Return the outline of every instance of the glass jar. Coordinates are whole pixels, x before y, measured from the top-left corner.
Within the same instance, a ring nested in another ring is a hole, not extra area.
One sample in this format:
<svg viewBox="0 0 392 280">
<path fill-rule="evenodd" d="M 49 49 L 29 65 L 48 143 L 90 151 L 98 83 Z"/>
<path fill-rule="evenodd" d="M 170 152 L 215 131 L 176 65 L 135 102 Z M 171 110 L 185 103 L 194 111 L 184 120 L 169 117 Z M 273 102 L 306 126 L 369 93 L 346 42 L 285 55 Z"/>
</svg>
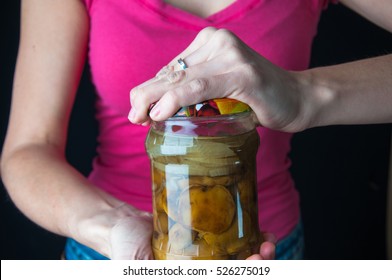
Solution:
<svg viewBox="0 0 392 280">
<path fill-rule="evenodd" d="M 256 184 L 256 155 L 259 144 L 259 138 L 253 119 L 253 113 L 249 111 L 235 114 L 204 117 L 174 117 L 162 122 L 153 122 L 146 140 L 146 148 L 151 161 L 152 175 L 154 230 L 152 240 L 152 247 L 155 259 L 244 259 L 258 251 L 261 240 L 258 223 Z"/>
</svg>

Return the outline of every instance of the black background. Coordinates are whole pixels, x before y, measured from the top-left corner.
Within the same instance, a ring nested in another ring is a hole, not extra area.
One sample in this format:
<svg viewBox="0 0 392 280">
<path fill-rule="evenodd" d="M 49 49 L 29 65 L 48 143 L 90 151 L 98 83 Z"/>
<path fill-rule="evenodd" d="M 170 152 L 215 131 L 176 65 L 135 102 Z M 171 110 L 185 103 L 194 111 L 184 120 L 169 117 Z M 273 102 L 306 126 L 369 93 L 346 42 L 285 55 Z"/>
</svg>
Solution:
<svg viewBox="0 0 392 280">
<path fill-rule="evenodd" d="M 301 208 L 305 230 L 307 259 L 386 259 L 386 200 L 391 129 L 390 123 L 385 125 L 335 126 L 311 129 L 295 135 L 292 144 L 292 172 L 301 196 Z M 332 5 L 322 16 L 319 27 L 319 33 L 315 39 L 311 67 L 335 64 L 392 52 L 392 35 L 370 23 L 341 5 Z M 0 255 L 1 259 L 59 259 L 65 239 L 40 228 L 28 220 L 17 210 L 1 184 L 0 189 L 1 236 Z M 86 68 L 80 87 L 71 120 L 67 150 L 68 160 L 85 175 L 91 168 L 91 160 L 95 153 L 97 126 L 93 118 L 93 108 L 94 92 L 88 78 L 88 69 Z M 2 145 L 7 124 L 11 97 L 12 82 L 19 36 L 19 17 L 20 1 L 7 0 L 2 2 L 1 16 L 2 42 L 0 46 L 0 99 L 1 111 L 0 144 Z"/>
</svg>

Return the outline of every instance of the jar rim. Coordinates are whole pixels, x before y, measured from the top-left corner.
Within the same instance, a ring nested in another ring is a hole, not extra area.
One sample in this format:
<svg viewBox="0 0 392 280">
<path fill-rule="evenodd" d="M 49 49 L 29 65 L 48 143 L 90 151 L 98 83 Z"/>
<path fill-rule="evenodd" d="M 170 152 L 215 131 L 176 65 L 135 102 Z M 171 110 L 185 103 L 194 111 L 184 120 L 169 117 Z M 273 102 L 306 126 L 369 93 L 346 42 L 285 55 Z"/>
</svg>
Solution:
<svg viewBox="0 0 392 280">
<path fill-rule="evenodd" d="M 212 121 L 229 120 L 248 117 L 249 116 L 254 112 L 250 110 L 248 111 L 240 112 L 238 113 L 209 116 L 199 116 L 195 117 L 195 116 L 190 117 L 186 116 L 174 116 L 167 119 L 163 121 L 153 121 L 151 122 L 157 123 L 175 121 L 198 121 L 196 122 L 203 121 Z"/>
</svg>

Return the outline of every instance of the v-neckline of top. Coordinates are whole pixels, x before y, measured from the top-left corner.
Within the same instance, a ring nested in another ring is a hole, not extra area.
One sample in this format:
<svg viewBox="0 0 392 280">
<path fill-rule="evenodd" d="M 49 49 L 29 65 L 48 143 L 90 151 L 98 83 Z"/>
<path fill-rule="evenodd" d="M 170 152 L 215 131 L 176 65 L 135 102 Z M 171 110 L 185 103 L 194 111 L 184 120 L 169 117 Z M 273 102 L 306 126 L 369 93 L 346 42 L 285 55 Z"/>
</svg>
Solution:
<svg viewBox="0 0 392 280">
<path fill-rule="evenodd" d="M 155 13 L 166 19 L 167 21 L 181 25 L 185 25 L 193 29 L 198 28 L 196 29 L 202 28 L 208 26 L 219 26 L 225 23 L 233 20 L 243 15 L 257 5 L 261 0 L 237 0 L 221 10 L 218 11 L 205 18 L 201 17 L 167 3 L 163 0 L 138 0 L 145 7 Z"/>
</svg>

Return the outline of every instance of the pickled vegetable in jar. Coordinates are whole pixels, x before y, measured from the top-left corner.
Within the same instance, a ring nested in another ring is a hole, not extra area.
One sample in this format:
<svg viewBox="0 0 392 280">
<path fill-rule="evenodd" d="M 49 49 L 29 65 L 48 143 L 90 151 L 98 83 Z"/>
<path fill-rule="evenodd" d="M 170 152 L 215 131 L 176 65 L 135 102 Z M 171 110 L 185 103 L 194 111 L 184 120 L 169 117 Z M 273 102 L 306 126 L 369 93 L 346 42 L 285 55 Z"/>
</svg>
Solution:
<svg viewBox="0 0 392 280">
<path fill-rule="evenodd" d="M 155 259 L 244 259 L 257 252 L 261 241 L 258 222 L 256 183 L 256 155 L 259 144 L 259 137 L 254 125 L 252 112 L 248 110 L 240 113 L 203 116 L 175 116 L 165 121 L 152 123 L 146 142 L 146 148 L 151 161 L 152 177 L 154 231 L 152 239 L 152 248 Z"/>
</svg>

